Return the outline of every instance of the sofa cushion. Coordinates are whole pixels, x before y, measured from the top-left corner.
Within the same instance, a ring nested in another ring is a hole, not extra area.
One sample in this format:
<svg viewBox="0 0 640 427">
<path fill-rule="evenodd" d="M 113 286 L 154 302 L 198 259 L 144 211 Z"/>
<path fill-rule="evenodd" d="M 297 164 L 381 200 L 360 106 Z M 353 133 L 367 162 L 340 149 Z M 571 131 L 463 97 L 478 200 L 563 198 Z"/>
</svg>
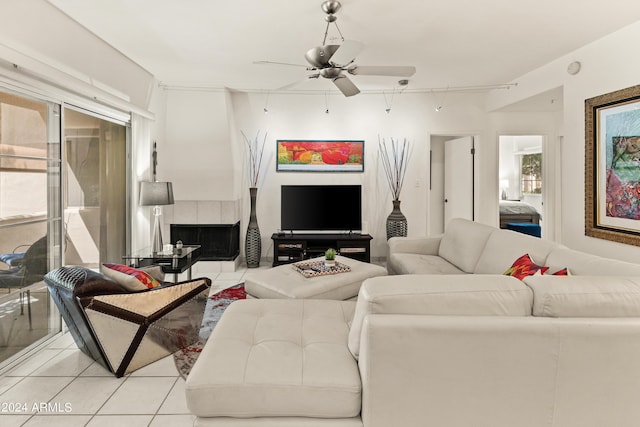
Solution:
<svg viewBox="0 0 640 427">
<path fill-rule="evenodd" d="M 226 416 L 231 417 L 309 417 L 332 418 L 354 417 L 359 414 L 361 406 L 361 384 L 357 362 L 348 350 L 347 339 L 355 303 L 347 301 L 323 300 L 253 299 L 236 301 L 229 306 L 214 330 L 186 381 L 187 404 L 192 413 L 200 417 Z"/>
<path fill-rule="evenodd" d="M 392 237 L 387 241 L 389 250 L 389 253 L 412 253 L 428 255 L 438 255 L 442 235 L 437 236 L 409 237 Z"/>
<path fill-rule="evenodd" d="M 439 256 L 433 255 L 426 255 L 411 253 L 395 253 L 390 255 L 389 261 L 393 266 L 393 272 L 396 274 L 463 274 L 466 273 L 444 259 Z"/>
<path fill-rule="evenodd" d="M 544 265 L 548 255 L 557 245 L 553 242 L 508 230 L 496 229 L 494 228 L 487 242 L 483 252 L 474 270 L 474 274 L 502 274 L 511 266 L 517 256 L 528 253 L 536 264 L 540 265 Z"/>
<path fill-rule="evenodd" d="M 532 304 L 532 291 L 519 280 L 512 277 L 500 275 L 404 275 L 373 278 L 364 282 L 359 294 L 349 336 L 349 349 L 354 356 L 358 358 L 362 327 L 365 317 L 371 314 L 459 315 L 530 316 Z"/>
<path fill-rule="evenodd" d="M 632 263 L 598 256 L 566 248 L 556 248 L 550 252 L 545 264 L 553 271 L 566 267 L 570 270 L 572 274 L 579 275 L 606 276 L 614 275 L 621 276 L 633 276 L 640 275 L 640 264 Z"/>
<path fill-rule="evenodd" d="M 463 271 L 467 273 L 473 272 L 489 238 L 495 228 L 490 226 L 459 218 L 455 218 L 448 223 L 446 230 L 441 240 L 438 254 L 443 258 Z M 497 274 L 503 273 L 504 269 L 500 272 L 493 272 Z"/>
<path fill-rule="evenodd" d="M 640 317 L 640 277 L 566 276 L 531 276 L 524 279 L 525 284 L 533 290 L 533 315 L 548 317 Z"/>
</svg>

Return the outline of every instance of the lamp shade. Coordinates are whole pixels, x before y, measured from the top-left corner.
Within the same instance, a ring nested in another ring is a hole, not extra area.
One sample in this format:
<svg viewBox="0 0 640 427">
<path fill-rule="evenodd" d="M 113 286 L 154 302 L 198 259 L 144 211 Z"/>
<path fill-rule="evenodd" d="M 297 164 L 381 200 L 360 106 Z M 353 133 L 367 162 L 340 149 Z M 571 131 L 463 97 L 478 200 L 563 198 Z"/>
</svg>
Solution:
<svg viewBox="0 0 640 427">
<path fill-rule="evenodd" d="M 172 186 L 172 182 L 141 182 L 140 193 L 140 205 L 145 206 L 167 205 L 174 204 L 174 200 Z"/>
</svg>

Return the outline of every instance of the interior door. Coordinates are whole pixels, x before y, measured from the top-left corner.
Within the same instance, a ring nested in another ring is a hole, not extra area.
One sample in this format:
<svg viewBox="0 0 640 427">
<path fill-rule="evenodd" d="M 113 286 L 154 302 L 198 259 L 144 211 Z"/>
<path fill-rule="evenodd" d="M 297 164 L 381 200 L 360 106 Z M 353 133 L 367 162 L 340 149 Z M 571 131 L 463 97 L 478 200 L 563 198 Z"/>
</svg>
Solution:
<svg viewBox="0 0 640 427">
<path fill-rule="evenodd" d="M 449 140 L 445 142 L 444 191 L 444 224 L 447 225 L 452 218 L 462 218 L 473 220 L 474 216 L 473 205 L 474 207 L 474 164 L 473 160 L 474 152 L 474 141 L 472 136 Z"/>
</svg>

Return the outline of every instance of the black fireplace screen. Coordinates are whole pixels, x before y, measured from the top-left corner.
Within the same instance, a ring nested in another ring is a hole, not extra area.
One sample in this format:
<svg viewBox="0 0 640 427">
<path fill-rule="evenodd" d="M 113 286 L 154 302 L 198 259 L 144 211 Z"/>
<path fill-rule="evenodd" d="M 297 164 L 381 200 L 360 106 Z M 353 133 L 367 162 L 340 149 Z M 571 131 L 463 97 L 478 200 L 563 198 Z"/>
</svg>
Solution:
<svg viewBox="0 0 640 427">
<path fill-rule="evenodd" d="M 239 254 L 240 222 L 233 224 L 170 224 L 170 233 L 171 243 L 174 244 L 179 240 L 186 245 L 200 245 L 202 253 L 200 260 L 205 261 L 221 261 L 234 260 Z"/>
</svg>

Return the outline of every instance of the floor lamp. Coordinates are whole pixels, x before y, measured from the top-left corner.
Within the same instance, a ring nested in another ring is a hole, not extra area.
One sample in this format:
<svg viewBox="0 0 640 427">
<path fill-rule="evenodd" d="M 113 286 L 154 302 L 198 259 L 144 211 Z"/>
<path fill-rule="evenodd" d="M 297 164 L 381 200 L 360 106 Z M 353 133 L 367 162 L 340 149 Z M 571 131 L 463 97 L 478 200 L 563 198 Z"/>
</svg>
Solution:
<svg viewBox="0 0 640 427">
<path fill-rule="evenodd" d="M 154 224 L 152 239 L 152 253 L 158 253 L 163 251 L 163 243 L 160 219 L 162 214 L 162 205 L 169 205 L 174 204 L 174 200 L 172 186 L 172 182 L 162 182 L 155 181 L 151 182 L 141 182 L 140 193 L 140 206 L 153 206 Z"/>
</svg>

